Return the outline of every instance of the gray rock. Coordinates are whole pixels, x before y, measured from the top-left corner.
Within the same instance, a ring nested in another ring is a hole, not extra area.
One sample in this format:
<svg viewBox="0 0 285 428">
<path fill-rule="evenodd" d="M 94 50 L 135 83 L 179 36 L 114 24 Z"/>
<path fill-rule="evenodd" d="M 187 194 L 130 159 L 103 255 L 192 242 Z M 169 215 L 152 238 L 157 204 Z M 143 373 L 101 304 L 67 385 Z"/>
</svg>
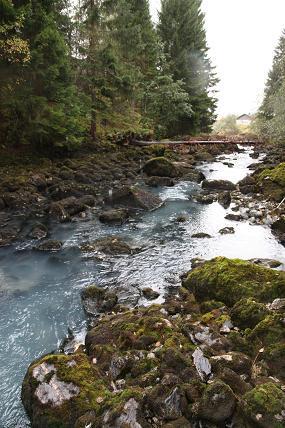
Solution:
<svg viewBox="0 0 285 428">
<path fill-rule="evenodd" d="M 192 355 L 194 364 L 199 375 L 202 380 L 203 381 L 208 380 L 211 376 L 212 371 L 211 369 L 211 365 L 209 361 L 204 355 L 202 350 L 198 347 L 194 352 Z"/>
<path fill-rule="evenodd" d="M 229 181 L 225 180 L 204 180 L 202 183 L 202 188 L 204 189 L 218 191 L 231 191 L 236 190 L 236 185 L 233 183 Z"/>
<path fill-rule="evenodd" d="M 183 180 L 188 181 L 199 183 L 205 180 L 205 176 L 201 171 L 194 169 L 190 169 L 192 170 L 188 170 L 187 174 L 183 176 Z"/>
<path fill-rule="evenodd" d="M 196 416 L 202 419 L 205 419 L 216 424 L 220 424 L 223 423 L 232 416 L 236 406 L 236 398 L 233 392 L 229 386 L 224 383 L 220 381 L 216 381 L 207 387 L 200 402 L 194 404 L 194 412 Z"/>
<path fill-rule="evenodd" d="M 113 236 L 108 236 L 97 240 L 93 242 L 89 242 L 82 244 L 80 248 L 82 252 L 87 253 L 99 251 L 105 254 L 112 255 L 128 254 L 129 255 L 134 254 L 138 249 L 133 248 L 119 237 Z"/>
<path fill-rule="evenodd" d="M 235 233 L 235 229 L 232 227 L 226 227 L 221 229 L 220 228 L 219 233 L 223 235 L 228 234 L 233 234 Z"/>
<path fill-rule="evenodd" d="M 202 232 L 194 234 L 190 237 L 194 238 L 198 238 L 200 239 L 207 238 L 212 238 L 212 236 L 206 233 Z"/>
<path fill-rule="evenodd" d="M 153 300 L 157 299 L 160 295 L 158 292 L 148 287 L 149 288 L 144 288 L 142 291 L 144 297 L 148 300 Z"/>
<path fill-rule="evenodd" d="M 234 214 L 235 213 L 230 213 L 226 215 L 225 218 L 225 219 L 235 221 L 240 221 L 244 218 L 238 213 Z"/>
<path fill-rule="evenodd" d="M 88 287 L 87 287 L 82 291 L 81 296 L 83 307 L 86 313 L 91 316 L 95 316 L 99 313 L 108 312 L 112 310 L 116 306 L 118 302 L 118 298 L 116 294 L 108 291 L 102 288 L 93 285 Z"/>
<path fill-rule="evenodd" d="M 271 304 L 266 305 L 269 310 L 274 311 L 280 311 L 280 310 L 284 311 L 285 309 L 285 298 L 277 298 L 279 299 L 275 299 Z"/>
<path fill-rule="evenodd" d="M 161 206 L 163 202 L 159 197 L 136 186 L 132 187 L 125 186 L 120 189 L 114 190 L 111 201 L 113 206 L 114 205 L 127 208 L 147 210 L 153 210 Z"/>
<path fill-rule="evenodd" d="M 103 211 L 99 214 L 99 218 L 100 222 L 110 224 L 115 224 L 120 225 L 127 221 L 128 217 L 129 219 L 129 214 L 127 210 L 125 209 L 111 209 Z"/>
<path fill-rule="evenodd" d="M 167 177 L 174 178 L 178 176 L 179 175 L 179 171 L 177 167 L 170 161 L 167 159 L 163 157 L 158 157 L 149 160 L 146 163 L 143 167 L 143 171 L 149 176 L 154 176 Z"/>
<path fill-rule="evenodd" d="M 172 178 L 168 177 L 164 177 L 152 176 L 154 177 L 149 177 L 149 178 L 145 180 L 145 182 L 148 186 L 153 187 L 172 187 L 175 185 L 175 181 Z"/>
<path fill-rule="evenodd" d="M 215 195 L 207 194 L 208 195 L 200 194 L 195 196 L 195 200 L 199 203 L 204 204 L 212 204 L 215 200 Z"/>
<path fill-rule="evenodd" d="M 229 207 L 231 203 L 231 196 L 230 192 L 223 192 L 225 193 L 220 193 L 218 197 L 218 201 L 225 209 Z"/>
<path fill-rule="evenodd" d="M 40 243 L 36 248 L 36 250 L 43 251 L 49 251 L 53 252 L 61 250 L 63 244 L 61 241 L 57 240 L 47 240 L 47 241 Z"/>
<path fill-rule="evenodd" d="M 46 226 L 40 223 L 34 225 L 31 230 L 29 234 L 29 237 L 33 239 L 42 239 L 46 237 L 48 233 L 48 230 Z"/>
</svg>

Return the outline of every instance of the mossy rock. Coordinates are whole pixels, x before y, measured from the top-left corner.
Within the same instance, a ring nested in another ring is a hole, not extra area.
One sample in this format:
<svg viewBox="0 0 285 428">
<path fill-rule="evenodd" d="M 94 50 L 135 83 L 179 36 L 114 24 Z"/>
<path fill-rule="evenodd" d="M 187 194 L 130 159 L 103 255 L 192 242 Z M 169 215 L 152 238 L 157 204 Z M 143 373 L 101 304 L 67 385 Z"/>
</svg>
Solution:
<svg viewBox="0 0 285 428">
<path fill-rule="evenodd" d="M 107 312 L 111 310 L 116 306 L 118 302 L 118 298 L 116 294 L 108 291 L 95 285 L 92 285 L 87 287 L 82 291 L 81 296 L 83 302 L 83 306 L 87 314 L 92 315 L 96 315 L 100 312 Z"/>
<path fill-rule="evenodd" d="M 153 176 L 166 177 L 174 178 L 178 176 L 179 172 L 176 166 L 170 161 L 164 157 L 158 157 L 148 160 L 144 166 L 143 165 L 143 170 L 148 176 L 153 177 Z"/>
<path fill-rule="evenodd" d="M 230 259 L 223 257 L 218 257 L 206 262 L 202 266 L 190 271 L 184 283 L 184 287 L 191 291 L 199 302 L 211 300 L 223 301 L 228 306 L 232 306 L 243 298 L 255 297 L 258 301 L 265 302 L 272 301 L 273 299 L 284 296 L 285 292 L 285 276 L 284 272 L 279 272 L 259 266 L 253 264 L 249 262 L 238 259 Z"/>
<path fill-rule="evenodd" d="M 250 419 L 255 422 L 256 426 L 264 428 L 281 428 L 285 426 L 284 414 L 285 408 L 285 394 L 275 383 L 270 382 L 256 386 L 253 390 L 252 390 L 245 394 L 244 399 L 244 407 L 243 409 L 246 416 Z"/>
<path fill-rule="evenodd" d="M 264 352 L 262 355 L 263 360 L 265 360 L 269 368 L 270 372 L 271 375 L 275 376 L 279 379 L 284 382 L 285 380 L 285 341 L 281 342 L 279 342 L 265 348 Z"/>
<path fill-rule="evenodd" d="M 243 298 L 235 304 L 231 311 L 231 318 L 234 324 L 235 325 L 242 329 L 253 328 L 269 314 L 269 311 L 263 303 L 256 302 L 253 298 Z"/>
<path fill-rule="evenodd" d="M 72 355 L 73 356 L 59 355 L 49 355 L 37 361 L 30 366 L 25 377 L 22 389 L 22 400 L 25 408 L 31 419 L 33 427 L 45 427 L 50 428 L 59 427 L 73 427 L 75 420 L 87 411 L 92 410 L 99 412 L 99 405 L 96 400 L 101 396 L 105 397 L 110 396 L 110 394 L 96 369 L 92 367 L 86 355 L 82 354 Z"/>
<path fill-rule="evenodd" d="M 285 194 L 285 163 L 281 163 L 273 169 L 265 169 L 258 175 L 257 179 L 261 190 L 264 195 L 278 202 L 279 202 L 284 198 Z"/>
<path fill-rule="evenodd" d="M 203 396 L 199 402 L 194 404 L 193 409 L 193 413 L 199 418 L 215 423 L 219 424 L 223 423 L 233 415 L 236 405 L 236 398 L 231 388 L 227 385 L 221 381 L 217 380 L 212 384 L 205 389 Z"/>
<path fill-rule="evenodd" d="M 285 340 L 284 315 L 277 314 L 269 315 L 256 325 L 256 326 L 253 330 L 248 332 L 247 336 L 247 340 L 255 342 L 260 345 L 265 346 L 273 345 L 284 340 Z"/>
<path fill-rule="evenodd" d="M 126 389 L 114 395 L 108 387 L 108 379 L 103 377 L 96 366 L 90 362 L 88 357 L 84 354 L 74 354 L 69 356 L 61 354 L 48 355 L 32 363 L 27 372 L 22 387 L 22 401 L 31 421 L 33 428 L 72 428 L 75 426 L 82 426 L 77 421 L 86 419 L 86 415 L 92 415 L 93 421 L 100 420 L 100 417 L 108 411 L 115 412 L 120 410 L 131 397 L 141 400 L 141 391 L 136 387 Z"/>
</svg>

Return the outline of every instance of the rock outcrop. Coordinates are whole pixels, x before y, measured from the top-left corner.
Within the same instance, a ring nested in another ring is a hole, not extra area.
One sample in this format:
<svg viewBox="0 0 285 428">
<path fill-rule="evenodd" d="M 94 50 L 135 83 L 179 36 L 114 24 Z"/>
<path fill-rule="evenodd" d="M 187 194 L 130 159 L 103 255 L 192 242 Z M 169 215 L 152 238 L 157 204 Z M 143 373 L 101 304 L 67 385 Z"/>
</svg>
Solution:
<svg viewBox="0 0 285 428">
<path fill-rule="evenodd" d="M 22 389 L 22 400 L 34 428 L 93 428 L 156 427 L 175 428 L 201 426 L 216 428 L 229 425 L 240 427 L 255 428 L 281 427 L 285 425 L 285 345 L 284 316 L 285 274 L 248 262 L 220 257 L 209 261 L 201 261 L 184 278 L 182 287 L 178 289 L 175 296 L 168 296 L 164 304 L 130 310 L 118 306 L 116 298 L 111 292 L 92 286 L 83 291 L 83 301 L 92 300 L 96 311 L 114 311 L 94 321 L 86 336 L 85 347 L 70 355 L 58 354 L 47 355 L 33 362 L 26 373 Z"/>
</svg>

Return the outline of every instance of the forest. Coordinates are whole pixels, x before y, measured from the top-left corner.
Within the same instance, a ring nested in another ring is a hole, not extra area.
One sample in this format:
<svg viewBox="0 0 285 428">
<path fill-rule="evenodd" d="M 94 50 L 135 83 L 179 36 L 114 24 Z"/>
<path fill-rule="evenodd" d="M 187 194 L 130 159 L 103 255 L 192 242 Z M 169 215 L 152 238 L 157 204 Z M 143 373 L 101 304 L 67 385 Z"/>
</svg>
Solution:
<svg viewBox="0 0 285 428">
<path fill-rule="evenodd" d="M 2 145 L 28 145 L 38 149 L 55 147 L 73 149 L 86 142 L 108 139 L 118 133 L 132 133 L 140 135 L 153 135 L 158 138 L 182 134 L 198 134 L 202 132 L 209 132 L 215 120 L 216 101 L 214 87 L 217 82 L 217 77 L 209 59 L 204 26 L 204 16 L 201 10 L 201 0 L 163 0 L 157 26 L 152 22 L 148 0 L 80 0 L 76 1 L 62 0 L 0 0 L 0 48 L 1 64 L 0 109 L 0 137 Z"/>
</svg>

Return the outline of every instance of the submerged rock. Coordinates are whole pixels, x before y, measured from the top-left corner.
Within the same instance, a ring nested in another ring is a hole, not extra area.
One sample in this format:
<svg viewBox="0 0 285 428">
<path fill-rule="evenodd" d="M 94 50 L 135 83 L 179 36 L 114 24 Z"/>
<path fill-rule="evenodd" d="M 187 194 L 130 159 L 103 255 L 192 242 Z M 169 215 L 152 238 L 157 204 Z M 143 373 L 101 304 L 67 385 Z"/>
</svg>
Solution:
<svg viewBox="0 0 285 428">
<path fill-rule="evenodd" d="M 149 159 L 143 167 L 143 171 L 149 176 L 153 176 L 166 177 L 174 178 L 179 176 L 179 172 L 176 166 L 170 161 L 164 157 L 156 157 L 158 158 Z"/>
<path fill-rule="evenodd" d="M 63 244 L 61 241 L 57 240 L 48 240 L 39 244 L 35 249 L 39 251 L 49 251 L 53 252 L 61 250 Z"/>
<path fill-rule="evenodd" d="M 90 243 L 90 242 L 85 243 L 81 245 L 81 249 L 84 253 L 88 253 L 96 251 L 103 252 L 104 254 L 113 255 L 127 254 L 130 255 L 135 253 L 138 249 L 133 248 L 119 237 L 115 236 L 109 236 L 102 238 Z"/>
<path fill-rule="evenodd" d="M 212 236 L 208 234 L 203 232 L 199 232 L 199 233 L 194 234 L 190 237 L 195 238 L 201 238 L 199 239 L 208 238 L 212 238 Z"/>
</svg>

